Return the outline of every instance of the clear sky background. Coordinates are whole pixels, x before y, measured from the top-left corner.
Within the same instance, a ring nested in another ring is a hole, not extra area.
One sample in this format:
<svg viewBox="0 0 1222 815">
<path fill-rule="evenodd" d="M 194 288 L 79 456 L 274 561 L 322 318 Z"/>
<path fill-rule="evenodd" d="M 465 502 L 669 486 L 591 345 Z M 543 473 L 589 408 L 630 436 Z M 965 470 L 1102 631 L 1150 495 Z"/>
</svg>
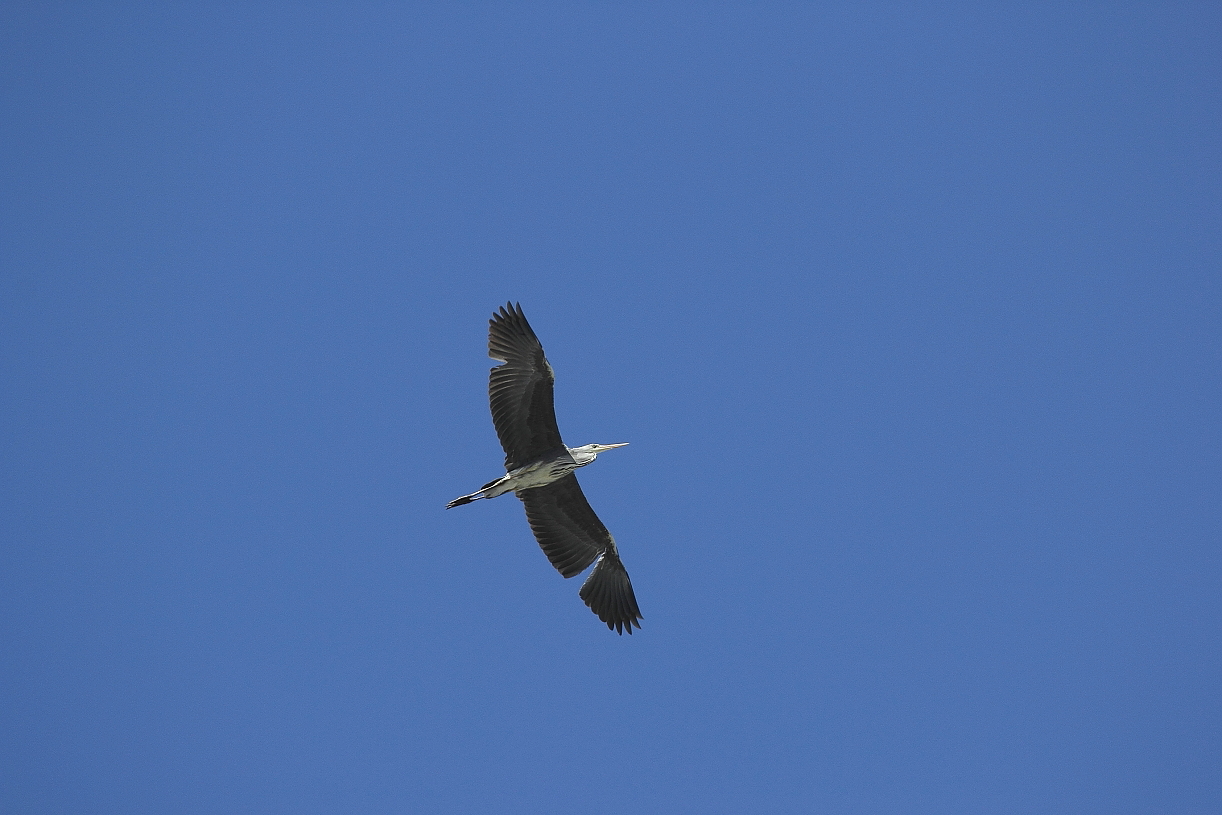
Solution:
<svg viewBox="0 0 1222 815">
<path fill-rule="evenodd" d="M 0 12 L 0 352 L 3 467 L 0 564 L 0 810 L 15 813 L 1216 813 L 1222 810 L 1222 523 L 1219 419 L 1222 415 L 1222 15 L 1213 4 L 1012 4 L 668 5 L 8 4 Z M 580 473 L 588 497 L 618 541 L 645 616 L 633 637 L 611 634 L 545 561 L 513 496 L 444 512 L 444 504 L 502 472 L 486 401 L 486 319 L 503 302 L 520 300 L 556 367 L 558 416 L 568 444 L 631 442 Z"/>
</svg>

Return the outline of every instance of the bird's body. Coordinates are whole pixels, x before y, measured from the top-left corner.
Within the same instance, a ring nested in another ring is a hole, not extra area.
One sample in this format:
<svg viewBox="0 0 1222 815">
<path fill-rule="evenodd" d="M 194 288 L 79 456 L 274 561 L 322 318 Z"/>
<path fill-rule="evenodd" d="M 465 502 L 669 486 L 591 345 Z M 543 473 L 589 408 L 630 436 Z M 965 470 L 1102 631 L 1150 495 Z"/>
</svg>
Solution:
<svg viewBox="0 0 1222 815">
<path fill-rule="evenodd" d="M 590 444 L 579 448 L 566 448 L 547 454 L 541 458 L 509 471 L 504 476 L 489 483 L 476 492 L 456 499 L 448 504 L 447 508 L 462 505 L 481 498 L 492 498 L 506 493 L 545 486 L 568 475 L 578 468 L 593 462 L 600 451 L 626 445 L 621 444 L 605 445 Z"/>
<path fill-rule="evenodd" d="M 554 414 L 553 399 L 554 374 L 538 340 L 519 307 L 509 303 L 490 319 L 489 356 L 504 363 L 491 370 L 489 390 L 494 425 L 506 454 L 506 474 L 470 494 L 448 503 L 449 508 L 514 492 L 524 505 L 533 533 L 550 561 L 565 578 L 574 576 L 596 562 L 595 568 L 580 590 L 580 596 L 608 627 L 622 633 L 638 626 L 641 616 L 627 573 L 620 560 L 614 539 L 592 510 L 574 475 L 575 470 L 594 461 L 598 453 L 624 444 L 591 444 L 569 449 L 562 442 Z"/>
</svg>

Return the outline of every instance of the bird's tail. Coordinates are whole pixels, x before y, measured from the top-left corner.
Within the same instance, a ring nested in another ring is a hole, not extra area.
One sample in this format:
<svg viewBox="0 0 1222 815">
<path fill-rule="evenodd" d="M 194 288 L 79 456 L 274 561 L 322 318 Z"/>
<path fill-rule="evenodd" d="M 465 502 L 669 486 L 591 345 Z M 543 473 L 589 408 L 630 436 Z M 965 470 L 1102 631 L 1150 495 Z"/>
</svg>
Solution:
<svg viewBox="0 0 1222 815">
<path fill-rule="evenodd" d="M 615 551 L 606 551 L 598 560 L 593 570 L 580 589 L 580 596 L 587 606 L 610 628 L 621 634 L 626 630 L 631 635 L 633 625 L 640 628 L 638 620 L 642 618 L 627 572 Z"/>
</svg>

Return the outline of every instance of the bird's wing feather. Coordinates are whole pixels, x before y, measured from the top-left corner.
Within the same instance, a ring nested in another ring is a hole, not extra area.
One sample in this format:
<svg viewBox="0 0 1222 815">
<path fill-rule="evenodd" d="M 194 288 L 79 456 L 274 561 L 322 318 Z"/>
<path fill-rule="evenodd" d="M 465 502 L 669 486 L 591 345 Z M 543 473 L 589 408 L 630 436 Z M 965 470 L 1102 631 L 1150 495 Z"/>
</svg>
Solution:
<svg viewBox="0 0 1222 815">
<path fill-rule="evenodd" d="M 510 470 L 564 447 L 555 417 L 553 397 L 554 374 L 538 339 L 526 319 L 519 305 L 508 304 L 491 317 L 489 332 L 489 357 L 504 362 L 490 371 L 489 394 L 494 426 L 506 455 L 505 467 Z"/>
<path fill-rule="evenodd" d="M 634 624 L 640 629 L 639 620 L 641 616 L 626 570 L 615 551 L 607 551 L 599 560 L 580 590 L 581 599 L 611 628 L 622 634 L 625 628 L 630 635 Z"/>
<path fill-rule="evenodd" d="M 590 566 L 613 542 L 609 532 L 593 512 L 573 473 L 545 486 L 522 490 L 516 494 L 524 504 L 528 521 L 539 544 L 555 568 L 566 578 L 575 576 Z"/>
<path fill-rule="evenodd" d="M 555 568 L 566 578 L 577 575 L 598 559 L 598 564 L 581 589 L 582 599 L 609 627 L 621 632 L 626 627 L 629 632 L 641 617 L 628 575 L 619 558 L 613 538 L 594 512 L 583 493 L 575 475 L 571 474 L 545 486 L 517 492 L 524 505 L 529 523 L 539 544 Z"/>
</svg>

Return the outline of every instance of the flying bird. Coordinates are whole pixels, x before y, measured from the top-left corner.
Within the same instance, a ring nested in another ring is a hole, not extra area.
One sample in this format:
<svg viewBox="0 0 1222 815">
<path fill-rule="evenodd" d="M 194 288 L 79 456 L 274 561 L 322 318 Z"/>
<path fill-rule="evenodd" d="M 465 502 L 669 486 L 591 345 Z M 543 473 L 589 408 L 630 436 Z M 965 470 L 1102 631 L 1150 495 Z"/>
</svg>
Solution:
<svg viewBox="0 0 1222 815">
<path fill-rule="evenodd" d="M 493 315 L 489 322 L 489 357 L 503 363 L 490 371 L 489 391 L 493 424 L 505 453 L 505 475 L 484 485 L 477 491 L 451 501 L 446 509 L 512 492 L 523 502 L 530 527 L 551 564 L 566 578 L 575 576 L 594 564 L 594 568 L 580 589 L 581 600 L 612 630 L 631 633 L 642 617 L 627 573 L 620 559 L 614 539 L 591 508 L 573 471 L 594 461 L 600 453 L 626 444 L 589 444 L 571 449 L 563 444 L 555 416 L 553 400 L 554 373 L 535 334 L 518 304 L 509 303 Z"/>
</svg>

